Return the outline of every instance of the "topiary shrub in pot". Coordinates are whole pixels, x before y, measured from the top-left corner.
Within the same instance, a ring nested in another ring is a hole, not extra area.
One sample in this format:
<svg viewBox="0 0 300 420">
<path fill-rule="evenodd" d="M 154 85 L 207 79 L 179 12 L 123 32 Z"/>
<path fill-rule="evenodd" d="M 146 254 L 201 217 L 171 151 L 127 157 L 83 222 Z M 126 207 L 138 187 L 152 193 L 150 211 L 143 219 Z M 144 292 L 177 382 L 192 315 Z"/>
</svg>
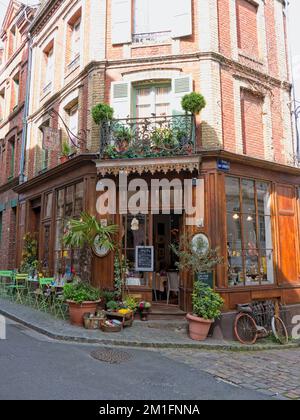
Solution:
<svg viewBox="0 0 300 420">
<path fill-rule="evenodd" d="M 70 319 L 71 324 L 79 326 L 83 326 L 83 317 L 85 313 L 96 313 L 97 306 L 100 302 L 101 291 L 91 286 L 90 284 L 82 282 L 75 282 L 64 285 L 64 300 L 68 303 L 69 307 L 69 311 Z"/>
<path fill-rule="evenodd" d="M 220 317 L 221 313 L 221 309 L 224 302 L 220 295 L 212 290 L 210 287 L 205 284 L 195 280 L 194 284 L 192 296 L 192 300 L 193 312 L 186 315 L 189 323 L 189 330 L 190 338 L 194 340 L 202 341 L 206 339 L 211 325 L 215 320 Z"/>
<path fill-rule="evenodd" d="M 105 121 L 111 121 L 113 118 L 114 111 L 112 107 L 111 107 L 107 104 L 103 103 L 99 103 L 92 108 L 92 115 L 94 122 L 98 125 Z"/>
<path fill-rule="evenodd" d="M 192 92 L 191 93 L 184 96 L 181 103 L 183 110 L 188 113 L 188 112 L 194 115 L 196 115 L 200 113 L 202 109 L 206 107 L 206 101 L 204 97 L 200 93 Z"/>
</svg>

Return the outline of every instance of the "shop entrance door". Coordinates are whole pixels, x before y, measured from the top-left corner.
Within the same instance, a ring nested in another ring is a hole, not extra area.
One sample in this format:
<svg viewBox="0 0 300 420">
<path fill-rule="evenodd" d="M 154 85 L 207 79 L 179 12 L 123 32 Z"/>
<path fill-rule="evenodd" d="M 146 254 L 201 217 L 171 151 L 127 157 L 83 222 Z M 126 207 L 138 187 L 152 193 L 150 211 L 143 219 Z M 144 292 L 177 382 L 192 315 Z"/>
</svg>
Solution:
<svg viewBox="0 0 300 420">
<path fill-rule="evenodd" d="M 169 215 L 157 215 L 153 216 L 153 234 L 154 256 L 155 259 L 152 289 L 153 293 L 153 301 L 163 305 L 179 305 L 179 287 L 180 283 L 179 272 L 176 265 L 178 258 L 170 249 L 170 244 L 178 244 L 180 236 L 181 215 L 177 215 L 173 213 Z"/>
</svg>

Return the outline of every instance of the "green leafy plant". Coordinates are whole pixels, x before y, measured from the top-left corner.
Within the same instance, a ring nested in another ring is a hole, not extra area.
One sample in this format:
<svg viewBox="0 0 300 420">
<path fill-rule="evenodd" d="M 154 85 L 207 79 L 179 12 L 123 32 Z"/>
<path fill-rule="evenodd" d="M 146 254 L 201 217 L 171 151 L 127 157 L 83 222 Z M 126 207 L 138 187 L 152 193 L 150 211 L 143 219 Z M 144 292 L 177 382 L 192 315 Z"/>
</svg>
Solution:
<svg viewBox="0 0 300 420">
<path fill-rule="evenodd" d="M 104 152 L 104 157 L 109 157 L 107 158 L 113 159 L 117 158 L 119 153 L 114 145 L 109 145 L 105 147 Z"/>
<path fill-rule="evenodd" d="M 119 308 L 119 304 L 115 301 L 111 300 L 113 301 L 110 301 L 106 304 L 107 310 L 114 311 L 115 311 Z"/>
<path fill-rule="evenodd" d="M 153 132 L 151 138 L 153 143 L 155 147 L 174 147 L 176 140 L 174 137 L 173 129 L 160 127 L 161 128 L 156 128 Z"/>
<path fill-rule="evenodd" d="M 186 237 L 181 237 L 179 248 L 176 244 L 171 244 L 171 249 L 175 254 L 179 260 L 176 264 L 179 269 L 184 270 L 190 271 L 194 274 L 210 271 L 218 264 L 222 264 L 224 258 L 218 255 L 218 249 L 214 249 L 208 248 L 205 252 L 201 251 L 206 248 L 203 239 L 199 238 L 196 242 L 192 242 L 190 238 Z"/>
<path fill-rule="evenodd" d="M 99 103 L 92 108 L 92 115 L 94 122 L 98 125 L 99 125 L 104 121 L 109 121 L 113 119 L 114 109 L 107 104 L 101 103 Z"/>
<path fill-rule="evenodd" d="M 63 141 L 61 149 L 61 156 L 68 157 L 70 157 L 68 156 L 72 153 L 72 149 L 71 147 L 67 141 Z"/>
<path fill-rule="evenodd" d="M 113 134 L 115 138 L 117 141 L 128 142 L 128 143 L 132 140 L 133 136 L 132 132 L 130 128 L 125 126 L 121 124 L 118 124 L 114 130 L 114 132 Z"/>
<path fill-rule="evenodd" d="M 31 275 L 34 275 L 38 270 L 39 265 L 38 256 L 38 245 L 37 238 L 36 240 L 37 234 L 35 233 L 26 233 L 23 239 L 24 241 L 23 249 L 22 254 L 22 259 L 21 266 L 20 268 L 22 273 L 27 273 Z"/>
<path fill-rule="evenodd" d="M 121 299 L 122 297 L 124 285 L 124 281 L 125 275 L 128 269 L 128 264 L 126 259 L 124 255 L 120 254 L 120 252 L 117 252 L 114 259 L 114 282 L 115 294 L 116 298 Z"/>
<path fill-rule="evenodd" d="M 113 300 L 115 296 L 115 293 L 112 291 L 106 290 L 102 290 L 101 293 L 101 297 L 105 302 L 109 302 Z"/>
<path fill-rule="evenodd" d="M 184 111 L 189 112 L 194 115 L 199 114 L 204 107 L 205 109 L 206 103 L 205 98 L 201 94 L 194 92 L 191 93 L 186 95 L 182 98 L 182 100 L 181 104 Z"/>
<path fill-rule="evenodd" d="M 212 289 L 205 284 L 195 280 L 193 289 L 192 298 L 193 314 L 198 317 L 203 318 L 207 320 L 212 320 L 220 317 L 221 313 L 221 309 L 224 303 L 224 302 L 220 295 L 212 290 Z"/>
<path fill-rule="evenodd" d="M 77 248 L 81 248 L 87 245 L 91 248 L 94 244 L 100 247 L 104 247 L 110 250 L 114 250 L 114 242 L 112 237 L 118 230 L 118 225 L 104 225 L 99 222 L 96 217 L 91 215 L 84 211 L 81 215 L 80 219 L 70 219 L 67 226 L 67 230 L 64 236 L 64 242 L 66 246 Z"/>
<path fill-rule="evenodd" d="M 135 297 L 130 295 L 128 295 L 123 298 L 123 306 L 133 311 L 136 311 L 138 306 L 138 303 Z"/>
<path fill-rule="evenodd" d="M 84 282 L 74 282 L 72 283 L 66 284 L 64 287 L 64 299 L 67 300 L 73 301 L 79 304 L 89 301 L 96 301 L 100 300 L 101 292 L 101 291 Z"/>
</svg>

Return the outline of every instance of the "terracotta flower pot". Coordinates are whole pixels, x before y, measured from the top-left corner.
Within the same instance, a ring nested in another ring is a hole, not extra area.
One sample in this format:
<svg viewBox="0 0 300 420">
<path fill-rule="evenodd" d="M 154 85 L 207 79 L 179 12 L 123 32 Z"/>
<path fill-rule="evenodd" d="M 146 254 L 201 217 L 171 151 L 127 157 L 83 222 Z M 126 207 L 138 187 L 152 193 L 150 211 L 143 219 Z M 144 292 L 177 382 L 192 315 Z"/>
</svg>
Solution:
<svg viewBox="0 0 300 420">
<path fill-rule="evenodd" d="M 196 316 L 192 314 L 187 314 L 186 319 L 188 320 L 189 324 L 189 334 L 191 339 L 199 341 L 204 341 L 207 337 L 210 328 L 212 323 L 215 321 L 213 320 L 207 320 Z"/>
<path fill-rule="evenodd" d="M 68 161 L 69 159 L 69 157 L 67 156 L 60 156 L 59 160 L 60 158 L 60 161 L 61 165 L 62 164 Z"/>
<path fill-rule="evenodd" d="M 97 306 L 100 302 L 100 300 L 98 301 L 90 301 L 79 304 L 73 301 L 67 301 L 67 302 L 69 306 L 69 311 L 70 321 L 72 325 L 74 325 L 82 327 L 84 326 L 84 319 L 83 317 L 85 313 L 95 313 L 97 308 Z"/>
</svg>

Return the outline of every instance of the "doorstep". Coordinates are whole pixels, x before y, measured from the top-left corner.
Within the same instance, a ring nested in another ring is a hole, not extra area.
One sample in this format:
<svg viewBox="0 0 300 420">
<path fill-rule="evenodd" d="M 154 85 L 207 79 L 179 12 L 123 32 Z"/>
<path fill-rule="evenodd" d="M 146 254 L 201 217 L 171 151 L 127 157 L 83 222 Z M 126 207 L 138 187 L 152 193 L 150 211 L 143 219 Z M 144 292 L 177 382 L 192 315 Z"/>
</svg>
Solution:
<svg viewBox="0 0 300 420">
<path fill-rule="evenodd" d="M 187 334 L 187 323 L 183 320 L 151 320 L 146 322 L 138 321 L 134 321 L 133 327 L 125 328 L 122 332 L 116 333 L 105 333 L 99 330 L 87 330 L 83 328 L 73 326 L 67 321 L 60 320 L 55 318 L 49 314 L 41 312 L 26 306 L 20 305 L 0 298 L 0 314 L 5 316 L 53 339 L 64 341 L 90 344 L 109 345 L 148 348 L 190 348 L 212 350 L 247 351 L 251 351 L 290 348 L 295 348 L 299 347 L 299 343 L 294 343 L 283 346 L 270 343 L 266 344 L 257 344 L 253 346 L 243 346 L 237 342 L 232 341 L 218 340 L 213 338 L 209 338 L 204 342 L 196 342 L 190 339 Z"/>
</svg>

